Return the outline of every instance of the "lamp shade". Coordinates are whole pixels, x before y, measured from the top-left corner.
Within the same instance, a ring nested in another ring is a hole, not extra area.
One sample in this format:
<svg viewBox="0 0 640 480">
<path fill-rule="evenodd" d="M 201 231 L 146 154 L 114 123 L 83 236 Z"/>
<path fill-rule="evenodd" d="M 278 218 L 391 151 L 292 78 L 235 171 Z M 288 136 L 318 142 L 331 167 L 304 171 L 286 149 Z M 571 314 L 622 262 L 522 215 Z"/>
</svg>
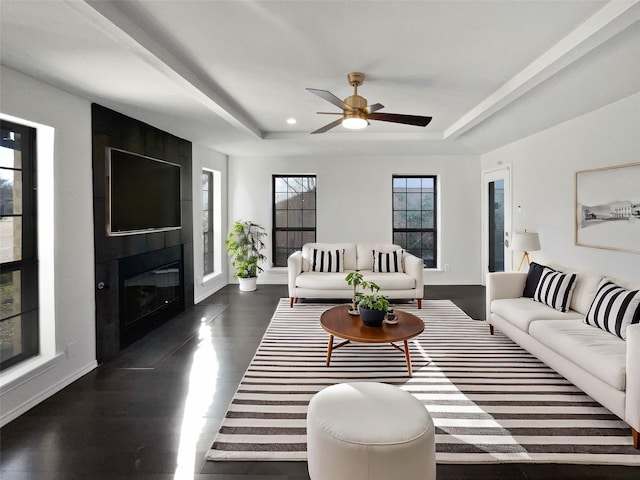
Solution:
<svg viewBox="0 0 640 480">
<path fill-rule="evenodd" d="M 512 242 L 511 246 L 512 250 L 526 252 L 537 251 L 541 249 L 538 233 L 533 233 L 527 232 L 519 233 L 517 232 L 512 234 Z"/>
</svg>

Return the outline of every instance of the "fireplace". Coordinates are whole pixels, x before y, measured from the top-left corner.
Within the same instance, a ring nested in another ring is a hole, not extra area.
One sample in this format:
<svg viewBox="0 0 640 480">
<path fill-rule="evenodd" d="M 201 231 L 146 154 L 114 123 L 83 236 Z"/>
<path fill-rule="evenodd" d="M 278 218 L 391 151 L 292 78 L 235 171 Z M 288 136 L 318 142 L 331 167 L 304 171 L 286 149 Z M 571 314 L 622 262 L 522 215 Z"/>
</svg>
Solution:
<svg viewBox="0 0 640 480">
<path fill-rule="evenodd" d="M 182 254 L 182 248 L 178 246 L 119 259 L 120 283 L 119 287 L 120 305 L 120 347 L 123 348 L 145 335 L 184 310 L 184 280 Z"/>
</svg>

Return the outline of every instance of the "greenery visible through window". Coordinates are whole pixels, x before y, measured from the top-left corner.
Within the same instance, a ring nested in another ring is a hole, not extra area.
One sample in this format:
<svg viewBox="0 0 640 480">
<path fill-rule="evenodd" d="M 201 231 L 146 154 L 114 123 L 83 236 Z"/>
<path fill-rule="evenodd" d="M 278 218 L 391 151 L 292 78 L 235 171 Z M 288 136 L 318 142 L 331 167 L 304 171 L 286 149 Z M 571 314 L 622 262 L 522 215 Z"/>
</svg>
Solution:
<svg viewBox="0 0 640 480">
<path fill-rule="evenodd" d="M 1 264 L 0 285 L 0 369 L 5 369 L 39 353 L 38 296 L 38 282 L 36 236 L 36 198 L 34 185 L 35 169 L 35 129 L 0 120 L 0 260 Z"/>
<path fill-rule="evenodd" d="M 273 175 L 273 184 L 272 188 L 273 196 L 272 204 L 273 208 L 273 242 L 272 262 L 274 266 L 287 266 L 287 259 L 290 254 L 301 249 L 305 243 L 315 242 L 316 238 L 316 177 L 312 175 L 299 176 L 279 175 Z"/>
<path fill-rule="evenodd" d="M 393 176 L 393 243 L 402 246 L 404 249 L 422 259 L 426 268 L 435 268 L 437 264 L 437 235 L 436 176 Z"/>
<path fill-rule="evenodd" d="M 205 276 L 214 272 L 214 258 L 213 217 L 213 172 L 205 170 L 203 170 L 202 175 L 202 225 L 203 247 L 203 274 Z"/>
</svg>

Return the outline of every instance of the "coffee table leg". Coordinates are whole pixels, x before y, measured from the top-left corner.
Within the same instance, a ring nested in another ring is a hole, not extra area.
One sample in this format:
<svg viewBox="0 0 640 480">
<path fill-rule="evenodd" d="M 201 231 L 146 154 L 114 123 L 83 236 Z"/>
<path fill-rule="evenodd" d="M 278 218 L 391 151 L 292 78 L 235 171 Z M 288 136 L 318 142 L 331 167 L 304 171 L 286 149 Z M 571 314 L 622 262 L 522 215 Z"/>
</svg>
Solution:
<svg viewBox="0 0 640 480">
<path fill-rule="evenodd" d="M 404 340 L 404 347 L 406 360 L 408 372 L 408 374 L 411 378 L 412 372 L 410 354 L 409 348 L 407 340 Z"/>
<path fill-rule="evenodd" d="M 329 338 L 327 351 L 326 364 L 327 368 L 329 366 L 332 352 L 333 348 L 333 344 L 334 336 L 330 334 Z"/>
</svg>

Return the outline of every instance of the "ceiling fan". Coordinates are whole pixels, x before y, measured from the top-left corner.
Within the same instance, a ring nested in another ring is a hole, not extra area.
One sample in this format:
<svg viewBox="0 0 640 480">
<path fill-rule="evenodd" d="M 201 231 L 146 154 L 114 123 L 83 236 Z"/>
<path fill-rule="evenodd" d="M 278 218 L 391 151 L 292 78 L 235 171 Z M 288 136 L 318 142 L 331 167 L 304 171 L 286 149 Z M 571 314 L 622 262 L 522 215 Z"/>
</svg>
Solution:
<svg viewBox="0 0 640 480">
<path fill-rule="evenodd" d="M 324 99 L 342 109 L 343 113 L 331 112 L 317 112 L 318 114 L 335 115 L 341 115 L 342 117 L 312 132 L 312 134 L 323 133 L 341 124 L 346 128 L 351 129 L 362 129 L 369 125 L 369 120 L 375 120 L 426 127 L 432 119 L 432 117 L 424 116 L 384 113 L 375 113 L 385 107 L 379 103 L 368 105 L 366 98 L 359 96 L 357 91 L 358 87 L 362 85 L 365 75 L 359 72 L 351 72 L 347 76 L 349 82 L 354 88 L 354 94 L 342 100 L 330 92 L 326 90 L 307 88 L 308 91 Z"/>
</svg>

